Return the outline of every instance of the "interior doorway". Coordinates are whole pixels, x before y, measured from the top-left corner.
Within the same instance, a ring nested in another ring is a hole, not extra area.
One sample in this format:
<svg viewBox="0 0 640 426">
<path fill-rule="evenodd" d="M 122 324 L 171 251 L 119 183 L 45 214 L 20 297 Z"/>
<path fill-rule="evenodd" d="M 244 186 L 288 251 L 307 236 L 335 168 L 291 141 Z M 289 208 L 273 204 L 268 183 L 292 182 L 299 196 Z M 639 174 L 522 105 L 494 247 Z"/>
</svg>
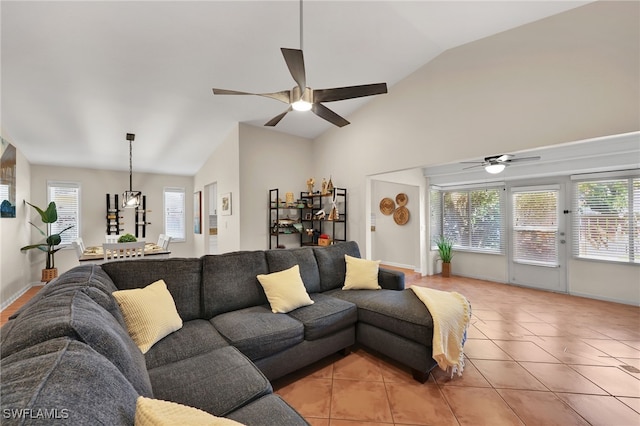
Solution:
<svg viewBox="0 0 640 426">
<path fill-rule="evenodd" d="M 219 254 L 218 245 L 218 223 L 217 200 L 217 182 L 215 182 L 205 186 L 205 208 L 204 214 L 205 218 L 204 222 L 205 238 L 205 254 Z"/>
</svg>

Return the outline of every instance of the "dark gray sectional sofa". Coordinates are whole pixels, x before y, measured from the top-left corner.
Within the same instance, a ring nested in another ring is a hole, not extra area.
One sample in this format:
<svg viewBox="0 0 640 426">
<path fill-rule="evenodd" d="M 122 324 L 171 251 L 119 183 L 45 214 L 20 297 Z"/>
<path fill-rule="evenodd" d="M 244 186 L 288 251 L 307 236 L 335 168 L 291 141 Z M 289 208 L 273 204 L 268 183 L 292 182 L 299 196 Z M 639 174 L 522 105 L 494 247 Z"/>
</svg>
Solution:
<svg viewBox="0 0 640 426">
<path fill-rule="evenodd" d="M 144 396 L 177 402 L 250 425 L 305 425 L 306 421 L 273 392 L 269 380 L 276 379 L 338 351 L 346 351 L 357 342 L 413 368 L 415 378 L 423 382 L 436 364 L 431 357 L 432 319 L 428 311 L 412 292 L 404 289 L 404 274 L 380 268 L 378 279 L 382 290 L 342 290 L 346 269 L 344 254 L 360 258 L 357 243 L 347 242 L 325 247 L 306 247 L 298 249 L 238 252 L 197 258 L 145 259 L 75 267 L 48 284 L 1 329 L 1 384 L 2 424 L 133 424 L 137 396 Z M 116 290 L 144 287 L 159 279 L 164 279 L 184 326 L 161 340 L 143 355 L 128 335 L 122 314 L 111 293 Z M 255 276 L 287 269 L 297 264 L 313 304 L 282 315 L 271 313 L 265 294 Z"/>
</svg>

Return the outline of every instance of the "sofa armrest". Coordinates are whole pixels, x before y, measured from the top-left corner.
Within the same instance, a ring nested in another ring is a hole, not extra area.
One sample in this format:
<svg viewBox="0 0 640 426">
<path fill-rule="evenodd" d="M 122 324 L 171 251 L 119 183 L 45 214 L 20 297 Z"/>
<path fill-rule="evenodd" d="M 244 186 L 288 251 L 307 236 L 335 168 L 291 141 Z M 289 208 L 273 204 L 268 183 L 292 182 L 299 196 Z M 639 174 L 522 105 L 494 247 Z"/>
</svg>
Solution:
<svg viewBox="0 0 640 426">
<path fill-rule="evenodd" d="M 383 268 L 379 268 L 378 278 L 378 282 L 380 286 L 384 289 L 397 290 L 403 290 L 405 287 L 405 276 L 404 272 L 388 269 Z"/>
</svg>

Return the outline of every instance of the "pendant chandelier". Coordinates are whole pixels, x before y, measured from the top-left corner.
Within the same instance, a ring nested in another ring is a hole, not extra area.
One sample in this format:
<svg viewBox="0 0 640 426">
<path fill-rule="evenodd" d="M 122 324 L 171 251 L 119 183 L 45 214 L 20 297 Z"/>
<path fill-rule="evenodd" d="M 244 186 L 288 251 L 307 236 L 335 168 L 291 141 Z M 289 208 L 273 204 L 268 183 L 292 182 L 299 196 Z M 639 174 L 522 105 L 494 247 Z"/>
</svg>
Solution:
<svg viewBox="0 0 640 426">
<path fill-rule="evenodd" d="M 141 202 L 142 195 L 141 191 L 132 191 L 132 143 L 135 138 L 135 134 L 127 133 L 126 138 L 129 142 L 129 190 L 123 192 L 123 199 L 122 208 L 136 208 L 140 206 Z"/>
</svg>

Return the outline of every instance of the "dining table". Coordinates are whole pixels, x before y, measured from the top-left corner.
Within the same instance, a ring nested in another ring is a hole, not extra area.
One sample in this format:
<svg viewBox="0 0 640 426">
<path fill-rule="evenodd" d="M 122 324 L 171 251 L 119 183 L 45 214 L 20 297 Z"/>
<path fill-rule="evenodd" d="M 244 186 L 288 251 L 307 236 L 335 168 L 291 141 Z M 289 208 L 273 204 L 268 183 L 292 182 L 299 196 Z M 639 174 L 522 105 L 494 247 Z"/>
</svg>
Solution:
<svg viewBox="0 0 640 426">
<path fill-rule="evenodd" d="M 79 258 L 79 262 L 83 262 L 102 263 L 104 260 L 104 254 L 102 246 L 94 246 L 90 247 L 86 247 L 83 253 Z M 160 246 L 154 243 L 145 243 L 144 254 L 143 258 L 148 256 L 152 256 L 155 258 L 160 258 L 169 257 L 171 251 L 164 249 Z"/>
</svg>

